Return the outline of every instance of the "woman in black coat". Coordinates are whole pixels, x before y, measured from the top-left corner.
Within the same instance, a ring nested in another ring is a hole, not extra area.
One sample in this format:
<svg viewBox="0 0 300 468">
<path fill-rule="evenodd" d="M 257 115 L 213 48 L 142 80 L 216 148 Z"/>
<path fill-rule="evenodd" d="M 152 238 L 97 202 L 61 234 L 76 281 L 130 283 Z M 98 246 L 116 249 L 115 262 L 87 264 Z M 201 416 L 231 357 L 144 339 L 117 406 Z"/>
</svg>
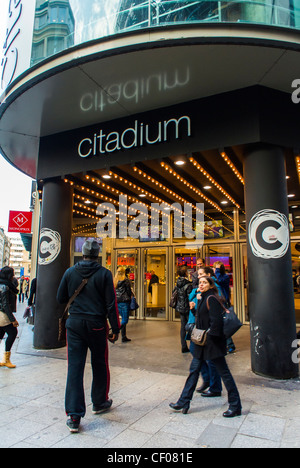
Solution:
<svg viewBox="0 0 300 468">
<path fill-rule="evenodd" d="M 196 326 L 198 329 L 207 330 L 207 341 L 205 346 L 194 345 L 193 358 L 190 369 L 190 373 L 178 402 L 169 404 L 171 408 L 178 411 L 181 410 L 185 414 L 187 413 L 197 384 L 203 361 L 211 360 L 214 363 L 219 374 L 223 381 L 228 393 L 229 409 L 222 415 L 225 417 L 233 417 L 241 415 L 241 403 L 239 394 L 234 380 L 228 367 L 225 359 L 226 353 L 226 339 L 223 333 L 223 314 L 224 310 L 217 297 L 218 293 L 213 280 L 209 277 L 201 277 L 199 283 L 199 287 L 201 294 L 201 299 L 199 300 L 196 315 Z"/>
<path fill-rule="evenodd" d="M 178 277 L 176 286 L 177 290 L 177 301 L 175 311 L 180 314 L 181 324 L 180 335 L 181 343 L 181 347 L 182 353 L 190 352 L 186 342 L 186 326 L 188 321 L 190 309 L 189 302 L 189 295 L 193 288 L 192 283 L 188 279 L 188 272 L 186 266 L 182 266 L 178 272 L 179 277 Z"/>
<path fill-rule="evenodd" d="M 6 266 L 0 272 L 0 342 L 7 333 L 4 356 L 2 362 L 0 362 L 0 367 L 14 368 L 17 367 L 10 362 L 11 350 L 17 336 L 17 328 L 19 325 L 13 313 L 16 311 L 16 299 L 19 291 L 13 283 L 14 273 L 13 268 Z"/>
</svg>

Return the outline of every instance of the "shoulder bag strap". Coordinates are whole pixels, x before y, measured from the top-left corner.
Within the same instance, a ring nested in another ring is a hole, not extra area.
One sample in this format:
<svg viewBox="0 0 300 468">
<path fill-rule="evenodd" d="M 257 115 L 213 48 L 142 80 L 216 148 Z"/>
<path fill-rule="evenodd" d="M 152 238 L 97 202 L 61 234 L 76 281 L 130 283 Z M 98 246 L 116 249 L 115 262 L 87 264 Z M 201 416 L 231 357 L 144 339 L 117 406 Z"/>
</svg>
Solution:
<svg viewBox="0 0 300 468">
<path fill-rule="evenodd" d="M 74 302 L 75 298 L 79 295 L 82 290 L 86 285 L 88 283 L 88 279 L 83 279 L 82 282 L 78 288 L 77 288 L 72 296 L 69 300 L 67 304 L 62 318 L 64 318 L 64 316 L 68 314 L 70 306 Z"/>
<path fill-rule="evenodd" d="M 207 300 L 206 304 L 208 309 L 209 310 L 210 310 L 209 303 L 209 298 L 211 297 L 215 297 L 215 298 L 219 303 L 221 305 L 225 312 L 227 312 L 228 308 L 227 310 L 225 307 L 219 299 L 215 296 L 212 296 L 212 295 L 208 297 Z"/>
</svg>

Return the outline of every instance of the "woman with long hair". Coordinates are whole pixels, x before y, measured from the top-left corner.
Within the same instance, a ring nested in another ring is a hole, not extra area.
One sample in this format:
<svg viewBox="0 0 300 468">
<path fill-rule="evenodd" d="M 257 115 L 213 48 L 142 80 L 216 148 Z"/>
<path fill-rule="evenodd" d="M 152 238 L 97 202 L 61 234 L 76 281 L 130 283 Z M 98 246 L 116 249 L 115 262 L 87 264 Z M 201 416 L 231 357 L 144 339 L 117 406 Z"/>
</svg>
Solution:
<svg viewBox="0 0 300 468">
<path fill-rule="evenodd" d="M 0 270 L 0 342 L 7 333 L 7 337 L 5 345 L 5 351 L 3 359 L 0 365 L 1 367 L 14 368 L 17 367 L 12 364 L 10 360 L 12 347 L 16 339 L 18 333 L 17 328 L 19 324 L 13 314 L 16 310 L 16 301 L 18 290 L 13 283 L 14 273 L 14 269 L 7 266 Z"/>
<path fill-rule="evenodd" d="M 188 412 L 193 395 L 196 388 L 203 361 L 212 361 L 214 364 L 227 390 L 229 407 L 227 411 L 223 413 L 223 417 L 230 418 L 241 415 L 242 408 L 239 393 L 234 380 L 228 367 L 225 359 L 226 353 L 226 339 L 223 332 L 223 313 L 224 309 L 219 301 L 217 289 L 213 280 L 211 277 L 206 276 L 199 279 L 199 287 L 201 294 L 201 298 L 198 302 L 197 306 L 195 326 L 199 329 L 207 331 L 207 339 L 206 344 L 202 346 L 195 344 L 193 351 L 193 359 L 190 368 L 190 373 L 187 379 L 185 386 L 177 403 L 170 403 L 170 407 L 177 411 L 182 411 L 185 415 Z"/>
<path fill-rule="evenodd" d="M 121 322 L 121 328 L 122 342 L 129 342 L 132 340 L 127 337 L 126 332 L 126 328 L 129 320 L 130 306 L 131 299 L 132 295 L 131 284 L 129 280 L 126 275 L 126 271 L 124 267 L 119 267 L 114 278 L 114 284 L 115 288 L 119 312 L 121 316 L 122 321 Z"/>
</svg>

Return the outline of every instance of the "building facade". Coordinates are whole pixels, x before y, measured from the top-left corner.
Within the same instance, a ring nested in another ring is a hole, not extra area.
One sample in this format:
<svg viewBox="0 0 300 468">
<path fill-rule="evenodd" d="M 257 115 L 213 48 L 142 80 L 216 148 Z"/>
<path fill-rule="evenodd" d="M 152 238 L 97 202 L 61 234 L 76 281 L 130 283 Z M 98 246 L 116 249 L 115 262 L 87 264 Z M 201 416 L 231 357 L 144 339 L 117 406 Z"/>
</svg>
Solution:
<svg viewBox="0 0 300 468">
<path fill-rule="evenodd" d="M 42 206 L 39 234 L 38 288 L 34 346 L 38 348 L 57 348 L 58 318 L 62 311 L 54 297 L 64 270 L 80 259 L 81 244 L 86 237 L 97 238 L 101 245 L 101 263 L 115 273 L 118 265 L 126 266 L 141 307 L 131 318 L 146 320 L 179 320 L 169 303 L 179 265 L 186 264 L 191 275 L 200 256 L 208 266 L 221 260 L 231 278 L 231 301 L 241 319 L 250 325 L 252 368 L 256 373 L 277 378 L 290 378 L 298 375 L 298 366 L 291 359 L 296 335 L 296 323 L 300 325 L 300 298 L 297 280 L 300 264 L 300 194 L 299 185 L 300 163 L 300 60 L 300 10 L 297 0 L 229 1 L 109 0 L 21 1 L 7 12 L 8 26 L 1 65 L 0 129 L 2 154 L 14 165 L 37 180 Z M 31 42 L 21 36 L 31 26 Z M 149 287 L 153 271 L 159 280 Z"/>
<path fill-rule="evenodd" d="M 22 275 L 23 276 L 30 278 L 31 265 L 30 254 L 25 248 L 22 240 L 20 235 L 16 235 L 9 238 L 10 244 L 10 253 L 8 265 L 15 269 L 15 276 L 18 280 Z"/>
<path fill-rule="evenodd" d="M 9 239 L 6 235 L 4 229 L 5 228 L 0 228 L 0 268 L 4 267 L 9 265 L 10 253 L 11 244 Z"/>
</svg>

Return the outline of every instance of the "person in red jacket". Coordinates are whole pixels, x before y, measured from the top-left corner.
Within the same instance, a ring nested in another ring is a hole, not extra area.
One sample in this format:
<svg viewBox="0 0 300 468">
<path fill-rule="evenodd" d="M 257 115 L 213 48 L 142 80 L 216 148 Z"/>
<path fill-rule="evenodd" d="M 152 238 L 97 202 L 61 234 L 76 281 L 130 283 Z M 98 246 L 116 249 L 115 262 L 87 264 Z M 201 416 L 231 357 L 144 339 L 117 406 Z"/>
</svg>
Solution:
<svg viewBox="0 0 300 468">
<path fill-rule="evenodd" d="M 57 294 L 57 299 L 60 304 L 66 304 L 80 285 L 83 279 L 89 279 L 84 288 L 71 304 L 69 311 L 69 317 L 66 324 L 68 349 L 68 373 L 65 398 L 65 405 L 66 413 L 69 417 L 67 424 L 71 432 L 78 432 L 81 418 L 85 416 L 86 410 L 83 381 L 84 370 L 88 348 L 91 352 L 91 362 L 93 373 L 93 380 L 91 394 L 93 405 L 93 413 L 98 414 L 111 409 L 112 401 L 109 397 L 110 377 L 108 358 L 108 337 L 112 342 L 117 341 L 120 329 L 120 324 L 115 291 L 111 272 L 100 265 L 97 261 L 99 253 L 99 244 L 95 241 L 87 240 L 82 247 L 83 260 L 67 270 L 62 279 Z M 112 336 L 109 338 L 107 318 L 112 328 Z"/>
</svg>

